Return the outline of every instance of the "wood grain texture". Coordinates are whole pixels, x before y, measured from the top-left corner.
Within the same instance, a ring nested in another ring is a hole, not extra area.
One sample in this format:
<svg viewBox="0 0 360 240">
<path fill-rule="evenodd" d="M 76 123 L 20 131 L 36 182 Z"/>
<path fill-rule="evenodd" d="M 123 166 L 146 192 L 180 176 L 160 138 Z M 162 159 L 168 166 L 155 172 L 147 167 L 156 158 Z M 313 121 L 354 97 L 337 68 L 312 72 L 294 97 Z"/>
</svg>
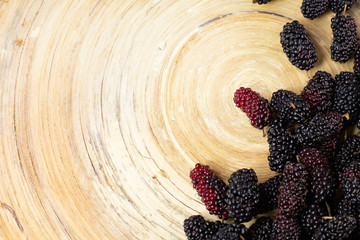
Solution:
<svg viewBox="0 0 360 240">
<path fill-rule="evenodd" d="M 183 220 L 189 216 L 200 213 L 209 219 L 217 219 L 208 214 L 192 186 L 188 174 L 197 162 L 209 165 L 224 179 L 240 167 L 254 167 L 261 182 L 273 175 L 267 164 L 268 146 L 262 132 L 251 127 L 245 115 L 234 107 L 232 100 L 234 90 L 241 86 L 252 87 L 268 99 L 276 89 L 285 88 L 299 93 L 310 77 L 318 70 L 326 70 L 333 74 L 352 69 L 352 61 L 342 65 L 331 61 L 329 50 L 331 39 L 330 19 L 334 15 L 329 12 L 321 18 L 311 21 L 302 17 L 300 10 L 301 1 L 274 0 L 265 6 L 253 5 L 251 0 L 200 1 L 196 0 L 167 1 L 155 0 L 79 0 L 75 1 L 37 0 L 9 0 L 0 2 L 0 83 L 0 174 L 2 185 L 0 189 L 0 239 L 185 239 L 182 227 Z M 291 65 L 282 51 L 278 36 L 283 25 L 291 19 L 297 19 L 304 24 L 316 44 L 320 61 L 308 72 L 300 70 Z M 360 23 L 359 3 L 350 12 Z"/>
</svg>

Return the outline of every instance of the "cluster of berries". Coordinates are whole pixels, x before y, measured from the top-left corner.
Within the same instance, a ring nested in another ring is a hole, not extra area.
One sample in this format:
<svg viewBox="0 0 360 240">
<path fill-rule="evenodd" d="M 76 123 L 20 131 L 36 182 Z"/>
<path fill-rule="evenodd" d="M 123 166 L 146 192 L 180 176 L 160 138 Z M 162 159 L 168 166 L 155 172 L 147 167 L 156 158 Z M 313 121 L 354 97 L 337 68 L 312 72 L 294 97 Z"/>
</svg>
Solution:
<svg viewBox="0 0 360 240">
<path fill-rule="evenodd" d="M 226 183 L 221 179 L 207 166 L 198 163 L 189 175 L 194 186 L 210 214 L 218 215 L 222 221 L 209 221 L 198 215 L 191 216 L 184 221 L 184 231 L 189 240 L 339 240 L 351 240 L 360 239 L 360 134 L 348 136 L 354 127 L 360 128 L 360 49 L 358 45 L 357 27 L 355 19 L 345 13 L 357 0 L 304 0 L 300 10 L 305 18 L 313 19 L 323 14 L 329 9 L 337 14 L 331 20 L 333 35 L 331 47 L 331 59 L 343 63 L 355 56 L 354 65 L 354 72 L 341 72 L 334 77 L 325 71 L 319 71 L 312 77 L 299 95 L 293 92 L 281 89 L 273 93 L 270 102 L 252 89 L 243 87 L 236 90 L 233 98 L 235 105 L 243 111 L 250 120 L 251 125 L 259 129 L 267 130 L 267 138 L 269 145 L 269 153 L 268 160 L 270 169 L 279 174 L 262 183 L 258 183 L 257 175 L 253 169 L 241 169 L 233 173 Z M 303 25 L 295 20 L 284 26 L 279 38 L 284 51 L 292 64 L 303 70 L 309 70 L 318 61 L 315 46 Z M 272 0 L 252 0 L 260 4 L 266 4 Z M 255 222 L 248 228 L 244 224 L 254 218 Z"/>
<path fill-rule="evenodd" d="M 210 213 L 219 216 L 223 221 L 208 221 L 199 215 L 192 216 L 184 221 L 184 231 L 189 240 L 255 239 L 264 240 L 338 239 L 359 239 L 360 235 L 360 158 L 360 135 L 348 136 L 344 141 L 344 135 L 360 121 L 360 79 L 357 74 L 349 72 L 341 72 L 333 78 L 331 74 L 318 70 L 299 95 L 287 90 L 279 90 L 273 93 L 270 102 L 251 89 L 242 87 L 234 93 L 234 102 L 249 118 L 252 125 L 259 129 L 267 130 L 267 138 L 269 145 L 269 168 L 280 174 L 259 184 L 255 171 L 251 169 L 241 169 L 233 173 L 226 183 L 215 174 L 209 167 L 198 163 L 190 174 L 193 185 Z M 256 221 L 247 229 L 244 224 L 255 217 Z M 265 216 L 259 214 L 274 212 L 275 216 Z"/>
</svg>

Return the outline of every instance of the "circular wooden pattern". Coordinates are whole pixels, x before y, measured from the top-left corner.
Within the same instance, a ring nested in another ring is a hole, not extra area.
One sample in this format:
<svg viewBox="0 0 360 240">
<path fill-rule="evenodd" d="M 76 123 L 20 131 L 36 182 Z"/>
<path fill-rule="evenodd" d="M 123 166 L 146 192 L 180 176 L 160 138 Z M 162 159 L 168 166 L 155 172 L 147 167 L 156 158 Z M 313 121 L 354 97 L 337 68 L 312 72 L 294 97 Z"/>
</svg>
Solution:
<svg viewBox="0 0 360 240">
<path fill-rule="evenodd" d="M 196 0 L 168 1 L 154 0 L 148 1 L 126 0 L 121 1 L 83 0 L 72 1 L 40 0 L 4 0 L 0 2 L 1 129 L 1 141 L 0 234 L 2 239 L 185 239 L 182 226 L 184 219 L 195 214 L 202 214 L 208 219 L 217 219 L 207 213 L 189 179 L 189 172 L 197 162 L 210 165 L 224 181 L 238 168 L 254 168 L 261 182 L 274 175 L 269 169 L 267 161 L 268 147 L 262 131 L 252 127 L 244 113 L 235 108 L 232 99 L 234 91 L 241 86 L 250 87 L 269 99 L 273 91 L 283 88 L 299 93 L 311 76 L 318 70 L 328 71 L 334 75 L 340 71 L 352 69 L 352 60 L 345 64 L 331 62 L 329 50 L 332 36 L 330 27 L 331 11 L 313 21 L 303 18 L 300 11 L 301 1 L 274 0 L 266 5 L 252 4 L 251 0 L 200 1 Z M 317 47 L 319 61 L 311 71 L 302 71 L 291 65 L 281 48 L 279 34 L 284 24 L 296 18 L 305 26 Z M 360 23 L 359 3 L 349 11 Z"/>
</svg>

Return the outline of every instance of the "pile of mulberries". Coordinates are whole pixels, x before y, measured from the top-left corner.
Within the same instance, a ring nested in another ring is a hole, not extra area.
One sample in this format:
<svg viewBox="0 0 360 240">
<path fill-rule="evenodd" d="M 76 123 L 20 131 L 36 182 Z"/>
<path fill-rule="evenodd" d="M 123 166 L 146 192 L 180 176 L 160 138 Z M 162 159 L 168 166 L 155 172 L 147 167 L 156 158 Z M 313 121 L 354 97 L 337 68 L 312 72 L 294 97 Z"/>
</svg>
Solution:
<svg viewBox="0 0 360 240">
<path fill-rule="evenodd" d="M 303 88 L 294 92 L 286 89 L 280 89 L 272 93 L 271 99 L 264 98 L 257 92 L 249 88 L 241 87 L 235 91 L 233 101 L 248 117 L 252 126 L 263 131 L 269 146 L 268 167 L 276 175 L 259 184 L 255 170 L 250 168 L 239 169 L 232 173 L 225 182 L 208 166 L 197 163 L 190 173 L 190 178 L 194 187 L 209 213 L 218 216 L 221 220 L 211 221 L 198 214 L 188 217 L 183 224 L 185 234 L 189 240 L 354 240 L 360 239 L 360 133 L 356 133 L 360 128 L 360 49 L 358 42 L 356 21 L 345 11 L 355 4 L 356 0 L 303 0 L 301 8 L 304 17 L 313 19 L 323 14 L 329 9 L 336 13 L 331 22 L 333 37 L 331 48 L 331 58 L 335 61 L 342 63 L 347 61 L 354 56 L 353 72 L 339 72 L 334 78 L 330 73 L 318 70 Z M 280 36 L 283 49 L 292 64 L 302 70 L 310 70 L 317 60 L 315 46 L 304 26 L 295 20 L 284 25 Z M 254 3 L 265 4 L 271 0 L 253 0 Z"/>
</svg>

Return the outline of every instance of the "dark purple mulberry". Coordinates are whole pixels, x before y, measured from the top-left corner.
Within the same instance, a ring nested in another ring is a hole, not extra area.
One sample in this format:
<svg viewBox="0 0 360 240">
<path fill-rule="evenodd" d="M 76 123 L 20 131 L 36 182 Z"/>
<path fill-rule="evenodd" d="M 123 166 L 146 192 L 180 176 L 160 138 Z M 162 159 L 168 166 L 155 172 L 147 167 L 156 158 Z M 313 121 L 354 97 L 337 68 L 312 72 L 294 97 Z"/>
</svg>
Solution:
<svg viewBox="0 0 360 240">
<path fill-rule="evenodd" d="M 307 209 L 302 212 L 300 216 L 300 224 L 302 228 L 306 233 L 310 237 L 314 231 L 315 230 L 319 227 L 322 221 L 322 217 L 328 215 L 327 211 L 325 206 L 321 204 L 312 204 L 307 207 Z"/>
<path fill-rule="evenodd" d="M 329 140 L 333 137 L 339 134 L 342 129 L 344 121 L 342 116 L 338 113 L 334 112 L 326 112 L 315 115 L 309 122 L 303 123 L 297 131 L 296 136 L 299 144 L 303 146 L 307 146 L 312 147 L 318 145 L 322 142 Z"/>
<path fill-rule="evenodd" d="M 289 122 L 300 123 L 306 121 L 310 116 L 310 105 L 300 96 L 290 91 L 286 90 L 278 90 L 272 94 L 271 105 L 276 111 L 280 116 L 284 120 Z"/>
<path fill-rule="evenodd" d="M 349 72 L 341 72 L 340 74 L 336 75 L 335 80 L 335 94 L 333 107 L 333 111 L 337 112 L 343 115 L 348 113 L 349 117 L 350 123 L 355 124 L 359 120 L 360 112 L 360 81 L 355 73 Z"/>
<path fill-rule="evenodd" d="M 211 239 L 211 237 L 217 233 L 219 229 L 224 227 L 226 225 L 217 220 L 216 222 L 206 221 L 202 216 L 198 215 L 194 215 L 184 220 L 184 231 L 186 235 L 188 240 L 207 240 Z"/>
<path fill-rule="evenodd" d="M 279 190 L 280 184 L 282 180 L 282 175 L 278 175 L 269 179 L 263 183 L 259 184 L 259 191 L 260 195 L 259 200 L 260 200 L 258 209 L 257 213 L 259 214 L 267 212 L 277 208 L 278 199 L 279 195 Z"/>
<path fill-rule="evenodd" d="M 328 73 L 324 71 L 318 71 L 308 83 L 301 93 L 301 95 L 307 102 L 310 106 L 310 110 L 316 112 L 323 112 L 331 109 L 335 90 L 335 82 L 332 76 Z"/>
<path fill-rule="evenodd" d="M 287 56 L 290 62 L 297 67 L 302 70 L 308 70 L 312 68 L 317 60 L 316 50 L 314 45 L 309 35 L 305 29 L 303 25 L 301 25 L 298 21 L 294 20 L 294 21 L 290 23 L 286 23 L 283 28 L 283 32 L 279 33 L 281 38 L 280 41 L 282 45 L 283 49 Z"/>
<path fill-rule="evenodd" d="M 256 208 L 259 202 L 259 189 L 257 185 L 257 177 L 253 169 L 241 169 L 234 173 L 233 173 L 228 181 L 229 183 L 229 188 L 227 192 L 227 197 L 226 201 L 228 206 L 229 216 L 233 218 L 236 222 L 240 223 L 249 221 L 256 213 Z"/>
<path fill-rule="evenodd" d="M 357 0 L 330 0 L 329 2 L 329 6 L 332 12 L 336 13 L 340 13 L 344 11 L 344 8 L 346 4 L 347 8 L 346 10 L 350 9 L 351 7 Z"/>
<path fill-rule="evenodd" d="M 295 135 L 294 129 L 286 126 L 286 123 L 281 119 L 276 119 L 272 121 L 269 127 L 268 136 L 267 142 L 269 143 L 269 150 L 270 154 L 268 157 L 269 165 L 271 170 L 281 173 L 284 167 L 287 162 L 296 162 L 296 141 L 294 137 Z"/>
<path fill-rule="evenodd" d="M 360 162 L 360 138 L 359 134 L 354 136 L 348 137 L 348 138 L 340 147 L 333 161 L 334 168 L 337 173 L 341 173 L 342 172 L 351 165 L 352 162 Z"/>
<path fill-rule="evenodd" d="M 323 14 L 327 11 L 329 4 L 329 0 L 303 0 L 301 8 L 301 11 L 304 17 L 306 18 L 313 19 Z"/>
<path fill-rule="evenodd" d="M 332 174 L 329 167 L 326 165 L 324 166 L 318 166 L 310 170 L 309 171 L 309 175 L 310 195 L 313 200 L 314 203 L 320 203 L 325 201 L 328 197 L 332 196 L 334 191 L 335 185 L 334 183 Z"/>
<path fill-rule="evenodd" d="M 277 215 L 273 220 L 273 225 L 271 239 L 274 240 L 299 240 L 301 235 L 301 229 L 298 221 L 294 218 L 283 215 Z"/>
<path fill-rule="evenodd" d="M 287 163 L 284 170 L 283 175 L 283 179 L 280 185 L 279 192 L 280 190 L 278 201 L 278 206 L 280 210 L 283 215 L 291 216 L 295 216 L 304 206 L 306 201 L 308 182 L 308 173 L 306 170 L 304 165 L 300 163 Z"/>
<path fill-rule="evenodd" d="M 344 63 L 352 57 L 355 52 L 358 45 L 357 26 L 354 18 L 349 15 L 336 14 L 336 16 L 331 19 L 331 26 L 333 33 L 333 38 L 332 43 L 330 47 L 331 53 L 331 58 L 335 61 L 339 61 L 340 63 Z"/>
<path fill-rule="evenodd" d="M 340 240 L 345 239 L 350 236 L 351 233 L 355 230 L 357 222 L 356 221 L 355 217 L 351 216 L 343 215 L 338 215 L 328 219 L 323 219 L 322 223 L 320 225 L 316 230 L 314 234 L 311 239 L 312 240 Z"/>
</svg>

